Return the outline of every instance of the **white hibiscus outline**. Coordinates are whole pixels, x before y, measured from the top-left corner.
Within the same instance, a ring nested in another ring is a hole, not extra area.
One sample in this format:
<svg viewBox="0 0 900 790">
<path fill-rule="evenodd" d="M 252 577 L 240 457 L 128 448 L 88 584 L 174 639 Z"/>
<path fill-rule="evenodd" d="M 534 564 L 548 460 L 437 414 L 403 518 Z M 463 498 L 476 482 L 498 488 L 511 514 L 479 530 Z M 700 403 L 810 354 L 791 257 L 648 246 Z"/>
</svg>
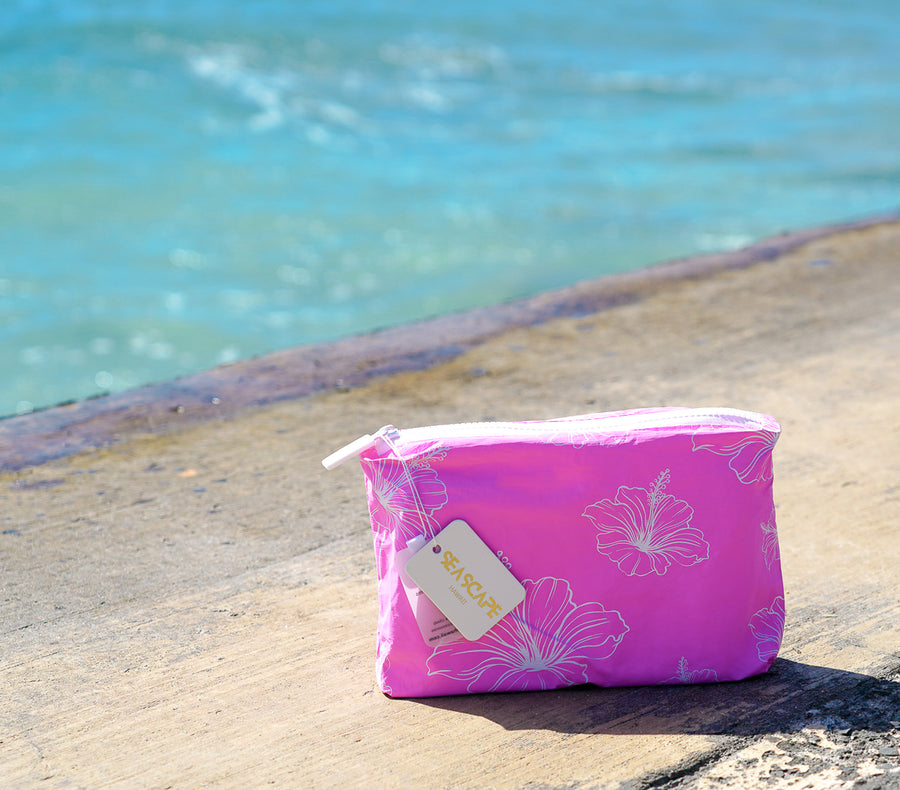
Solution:
<svg viewBox="0 0 900 790">
<path fill-rule="evenodd" d="M 692 684 L 714 682 L 718 682 L 718 676 L 716 671 L 711 669 L 701 669 L 691 670 L 686 657 L 682 657 L 679 662 L 676 675 L 663 682 L 666 684 Z"/>
<path fill-rule="evenodd" d="M 697 564 L 709 558 L 709 545 L 700 529 L 690 524 L 694 511 L 686 502 L 662 491 L 670 482 L 670 472 L 665 468 L 649 489 L 624 486 L 618 488 L 615 499 L 605 499 L 588 506 L 582 515 L 590 520 L 598 531 L 597 551 L 608 557 L 628 576 L 665 575 L 673 561 L 685 567 Z"/>
<path fill-rule="evenodd" d="M 386 679 L 390 669 L 390 657 L 388 653 L 383 656 L 379 656 L 376 660 L 376 673 L 377 681 L 382 692 L 389 696 L 393 696 L 393 689 Z"/>
<path fill-rule="evenodd" d="M 785 609 L 785 599 L 781 596 L 777 596 L 770 607 L 765 607 L 757 611 L 751 618 L 748 625 L 756 641 L 759 660 L 768 663 L 774 661 L 780 648 L 783 635 L 786 614 Z"/>
<path fill-rule="evenodd" d="M 544 577 L 536 580 L 524 579 L 526 596 L 524 601 L 477 641 L 461 640 L 437 647 L 426 662 L 428 675 L 441 675 L 467 683 L 468 692 L 544 690 L 588 682 L 587 670 L 589 663 L 610 658 L 629 629 L 619 612 L 607 609 L 595 602 L 575 604 L 572 599 L 572 591 L 567 580 L 551 577 Z"/>
<path fill-rule="evenodd" d="M 721 444 L 708 440 L 721 439 L 721 435 L 710 435 L 695 433 L 692 437 L 693 451 L 704 450 L 723 456 L 729 457 L 729 466 L 742 484 L 748 485 L 753 483 L 771 480 L 773 476 L 772 459 L 772 450 L 778 439 L 779 434 L 771 431 L 758 431 L 739 435 Z"/>
<path fill-rule="evenodd" d="M 763 555 L 766 566 L 769 570 L 780 561 L 780 551 L 774 509 L 769 520 L 760 524 L 760 527 L 763 533 Z"/>
<path fill-rule="evenodd" d="M 435 443 L 416 454 L 415 458 L 406 458 L 407 462 L 412 468 L 417 468 L 429 465 L 431 461 L 440 460 L 445 460 L 447 453 L 447 448 L 441 444 Z"/>
<path fill-rule="evenodd" d="M 446 487 L 432 468 L 424 463 L 410 464 L 396 458 L 384 458 L 372 463 L 372 473 L 370 481 L 370 512 L 373 522 L 406 541 L 423 534 L 430 539 L 440 528 L 432 514 L 445 506 L 448 500 Z"/>
</svg>

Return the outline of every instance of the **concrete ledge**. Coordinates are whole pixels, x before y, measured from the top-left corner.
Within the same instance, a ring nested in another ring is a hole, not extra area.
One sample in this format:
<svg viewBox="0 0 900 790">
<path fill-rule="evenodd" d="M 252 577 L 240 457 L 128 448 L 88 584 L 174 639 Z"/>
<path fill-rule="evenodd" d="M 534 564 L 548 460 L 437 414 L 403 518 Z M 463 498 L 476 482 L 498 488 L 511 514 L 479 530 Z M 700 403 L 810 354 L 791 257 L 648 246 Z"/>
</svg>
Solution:
<svg viewBox="0 0 900 790">
<path fill-rule="evenodd" d="M 438 359 L 401 355 L 405 368 L 393 368 L 391 332 L 346 344 L 347 370 L 355 342 L 382 348 L 376 363 L 335 389 L 336 369 L 320 364 L 309 395 L 278 398 L 307 377 L 301 369 L 286 387 L 230 407 L 231 389 L 188 387 L 155 406 L 113 398 L 3 422 L 4 441 L 23 446 L 14 470 L 0 474 L 0 672 L 0 776 L 4 787 L 304 787 L 529 788 L 890 787 L 900 782 L 900 541 L 897 530 L 900 441 L 900 223 L 878 223 L 813 235 L 771 255 L 758 249 L 744 263 L 670 277 L 658 270 L 608 304 L 589 283 L 583 306 L 484 331 Z M 741 683 L 677 688 L 596 689 L 403 701 L 385 698 L 373 686 L 375 595 L 369 530 L 360 472 L 351 465 L 325 474 L 318 460 L 348 440 L 390 421 L 401 426 L 488 418 L 527 419 L 650 405 L 726 405 L 772 413 L 785 427 L 776 451 L 775 493 L 789 617 L 781 657 L 769 675 Z M 58 416 L 60 458 L 29 463 L 28 441 L 47 448 Z M 218 396 L 227 416 L 191 404 Z M 72 453 L 79 446 L 108 443 L 105 447 Z"/>
</svg>

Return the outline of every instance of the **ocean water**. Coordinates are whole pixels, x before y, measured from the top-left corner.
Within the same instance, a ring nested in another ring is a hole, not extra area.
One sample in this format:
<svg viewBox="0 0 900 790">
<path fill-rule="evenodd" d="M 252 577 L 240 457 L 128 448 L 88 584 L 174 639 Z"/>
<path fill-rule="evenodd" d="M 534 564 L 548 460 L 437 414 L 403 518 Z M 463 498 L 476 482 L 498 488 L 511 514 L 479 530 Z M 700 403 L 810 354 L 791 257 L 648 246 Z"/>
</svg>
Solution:
<svg viewBox="0 0 900 790">
<path fill-rule="evenodd" d="M 894 210 L 900 203 L 900 4 L 893 0 L 753 0 L 603 0 L 423 3 L 410 0 L 6 0 L 0 6 L 0 416 L 170 378 L 257 354 L 513 298 L 690 253 L 735 248 L 772 233 Z"/>
</svg>

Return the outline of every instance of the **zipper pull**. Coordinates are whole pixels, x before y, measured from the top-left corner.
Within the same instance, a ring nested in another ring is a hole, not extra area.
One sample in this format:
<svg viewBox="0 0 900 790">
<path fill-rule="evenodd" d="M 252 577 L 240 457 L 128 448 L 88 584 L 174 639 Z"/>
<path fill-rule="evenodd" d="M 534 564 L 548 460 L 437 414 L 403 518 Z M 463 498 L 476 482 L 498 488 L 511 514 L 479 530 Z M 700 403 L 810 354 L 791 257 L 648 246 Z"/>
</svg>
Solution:
<svg viewBox="0 0 900 790">
<path fill-rule="evenodd" d="M 383 427 L 373 435 L 367 434 L 350 443 L 323 459 L 322 464 L 327 470 L 333 470 L 347 461 L 359 455 L 376 444 L 378 440 L 387 435 L 396 435 L 399 431 L 391 425 Z"/>
</svg>

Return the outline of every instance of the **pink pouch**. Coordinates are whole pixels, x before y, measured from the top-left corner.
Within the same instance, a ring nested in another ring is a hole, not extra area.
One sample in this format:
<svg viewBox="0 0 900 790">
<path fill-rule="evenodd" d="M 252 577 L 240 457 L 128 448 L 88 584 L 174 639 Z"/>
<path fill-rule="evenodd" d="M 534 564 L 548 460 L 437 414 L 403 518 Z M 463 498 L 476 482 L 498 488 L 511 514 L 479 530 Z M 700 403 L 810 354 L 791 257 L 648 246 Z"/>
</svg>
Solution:
<svg viewBox="0 0 900 790">
<path fill-rule="evenodd" d="M 374 535 L 379 601 L 376 668 L 380 689 L 393 697 L 419 697 L 484 692 L 550 689 L 585 683 L 607 686 L 690 683 L 738 680 L 766 671 L 775 660 L 782 638 L 785 610 L 772 492 L 772 450 L 781 428 L 770 416 L 730 409 L 676 409 L 637 410 L 522 423 L 476 423 L 398 430 L 390 426 L 361 439 L 322 462 L 329 467 L 360 454 Z M 475 641 L 466 639 L 447 622 L 404 572 L 409 558 L 439 542 L 443 527 L 462 518 L 523 587 L 525 598 Z"/>
</svg>

